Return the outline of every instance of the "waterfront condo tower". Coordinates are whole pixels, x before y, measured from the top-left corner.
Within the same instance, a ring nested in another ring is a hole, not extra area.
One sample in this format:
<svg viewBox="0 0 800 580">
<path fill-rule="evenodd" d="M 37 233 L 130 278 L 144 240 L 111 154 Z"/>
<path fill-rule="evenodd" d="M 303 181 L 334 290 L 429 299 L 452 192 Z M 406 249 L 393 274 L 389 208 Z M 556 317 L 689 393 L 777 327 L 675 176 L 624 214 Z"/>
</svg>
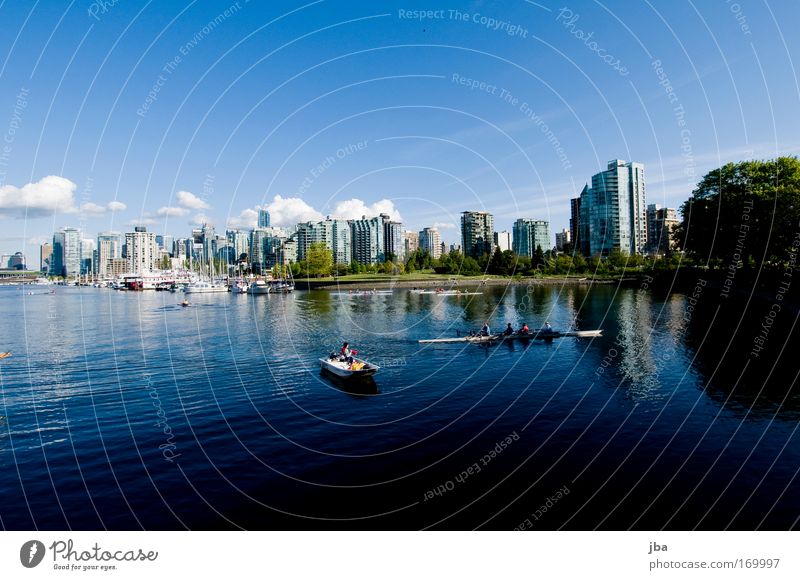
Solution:
<svg viewBox="0 0 800 580">
<path fill-rule="evenodd" d="M 79 277 L 81 268 L 81 233 L 79 229 L 70 227 L 66 227 L 54 233 L 53 240 L 53 247 L 51 259 L 51 275 L 57 276 L 61 276 L 67 279 Z"/>
<path fill-rule="evenodd" d="M 542 220 L 527 219 L 521 218 L 516 220 L 513 226 L 513 250 L 515 254 L 522 256 L 533 257 L 538 247 L 541 248 L 544 253 L 552 248 L 550 239 L 549 222 Z"/>
<path fill-rule="evenodd" d="M 491 254 L 493 248 L 494 232 L 493 215 L 487 212 L 471 211 L 464 211 L 461 216 L 462 245 L 464 254 L 472 257 L 477 258 L 486 253 Z"/>
<path fill-rule="evenodd" d="M 608 169 L 592 176 L 592 187 L 585 187 L 581 194 L 579 242 L 587 255 L 607 255 L 616 250 L 629 255 L 645 253 L 647 241 L 644 165 L 640 163 L 613 160 L 608 163 Z"/>
<path fill-rule="evenodd" d="M 418 241 L 419 239 L 419 248 L 429 253 L 432 258 L 437 259 L 441 257 L 441 240 L 440 233 L 437 228 L 427 227 L 419 232 Z"/>
<path fill-rule="evenodd" d="M 129 274 L 139 274 L 152 271 L 156 269 L 159 252 L 155 239 L 155 233 L 151 232 L 147 232 L 145 227 L 135 227 L 135 232 L 128 232 L 125 234 L 127 269 Z"/>
<path fill-rule="evenodd" d="M 367 218 L 363 215 L 362 219 L 351 221 L 352 253 L 353 260 L 363 264 L 375 264 L 385 262 L 385 249 L 383 220 L 379 217 Z"/>
<path fill-rule="evenodd" d="M 387 260 L 391 257 L 398 261 L 402 262 L 405 255 L 405 247 L 403 233 L 403 226 L 402 222 L 392 221 L 388 214 L 379 214 L 383 223 L 384 235 L 384 253 Z"/>
</svg>

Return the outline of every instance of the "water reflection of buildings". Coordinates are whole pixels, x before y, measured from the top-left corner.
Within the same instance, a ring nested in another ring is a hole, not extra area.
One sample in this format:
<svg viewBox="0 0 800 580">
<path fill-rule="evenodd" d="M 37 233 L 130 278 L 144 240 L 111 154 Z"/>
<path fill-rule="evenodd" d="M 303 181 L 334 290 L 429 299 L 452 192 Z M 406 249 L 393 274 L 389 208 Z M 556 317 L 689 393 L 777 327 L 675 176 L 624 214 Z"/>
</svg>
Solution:
<svg viewBox="0 0 800 580">
<path fill-rule="evenodd" d="M 653 346 L 652 339 L 654 333 L 652 297 L 647 293 L 642 291 L 624 292 L 619 296 L 617 316 L 619 321 L 619 331 L 614 343 L 618 347 L 619 357 L 619 370 L 632 398 L 648 398 L 660 385 L 652 350 Z"/>
</svg>

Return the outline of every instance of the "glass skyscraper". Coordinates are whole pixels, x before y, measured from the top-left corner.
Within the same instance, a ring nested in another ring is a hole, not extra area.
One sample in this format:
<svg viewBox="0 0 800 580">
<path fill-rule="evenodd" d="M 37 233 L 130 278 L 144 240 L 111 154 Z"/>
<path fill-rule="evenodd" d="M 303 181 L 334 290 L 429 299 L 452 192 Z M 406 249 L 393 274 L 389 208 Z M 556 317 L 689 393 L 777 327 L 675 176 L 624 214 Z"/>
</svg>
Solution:
<svg viewBox="0 0 800 580">
<path fill-rule="evenodd" d="M 520 256 L 524 256 L 533 257 L 536 251 L 539 247 L 545 252 L 553 248 L 550 238 L 549 222 L 543 220 L 525 219 L 521 218 L 516 220 L 513 226 L 512 245 L 513 252 Z"/>
<path fill-rule="evenodd" d="M 614 160 L 608 163 L 608 169 L 593 176 L 591 188 L 585 187 L 581 194 L 580 209 L 580 225 L 579 240 L 586 255 L 606 255 L 616 250 L 628 255 L 645 253 L 647 237 L 644 166 L 639 163 Z"/>
</svg>

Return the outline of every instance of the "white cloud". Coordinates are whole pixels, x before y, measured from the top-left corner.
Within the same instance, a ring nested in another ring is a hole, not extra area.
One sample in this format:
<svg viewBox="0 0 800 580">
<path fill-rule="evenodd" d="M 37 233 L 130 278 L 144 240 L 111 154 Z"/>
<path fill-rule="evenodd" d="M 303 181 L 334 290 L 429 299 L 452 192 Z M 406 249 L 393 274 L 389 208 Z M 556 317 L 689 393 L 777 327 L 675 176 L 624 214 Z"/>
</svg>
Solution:
<svg viewBox="0 0 800 580">
<path fill-rule="evenodd" d="M 272 225 L 280 227 L 288 227 L 293 226 L 300 222 L 321 220 L 324 216 L 309 205 L 302 199 L 295 197 L 284 198 L 277 194 L 271 203 L 265 207 L 270 213 L 270 221 Z"/>
<path fill-rule="evenodd" d="M 122 211 L 126 209 L 127 208 L 126 204 L 123 203 L 118 201 L 112 201 L 107 204 L 107 209 L 111 211 Z"/>
<path fill-rule="evenodd" d="M 55 212 L 62 213 L 74 213 L 78 211 L 75 205 L 74 193 L 77 187 L 75 183 L 63 177 L 51 175 L 43 178 L 37 182 L 27 184 L 19 188 L 12 185 L 7 185 L 0 187 L 0 215 L 18 218 L 34 218 L 50 216 Z"/>
<path fill-rule="evenodd" d="M 359 219 L 365 216 L 368 218 L 377 216 L 382 213 L 388 214 L 393 221 L 403 221 L 399 212 L 394 206 L 392 201 L 384 199 L 370 205 L 366 205 L 363 201 L 357 198 L 351 199 L 337 202 L 331 215 L 345 219 Z"/>
<path fill-rule="evenodd" d="M 437 222 L 433 224 L 433 227 L 439 229 L 455 229 L 457 228 L 456 224 L 448 222 Z"/>
<path fill-rule="evenodd" d="M 80 213 L 87 215 L 101 215 L 105 213 L 106 209 L 105 207 L 92 202 L 86 202 L 80 205 Z"/>
<path fill-rule="evenodd" d="M 128 221 L 127 225 L 135 227 L 136 226 L 144 226 L 155 225 L 159 223 L 159 222 L 151 218 L 146 218 L 142 217 L 144 218 L 135 219 Z"/>
<path fill-rule="evenodd" d="M 192 210 L 210 209 L 210 205 L 192 193 L 187 191 L 177 191 L 176 196 L 178 205 L 184 208 Z"/>
<path fill-rule="evenodd" d="M 230 217 L 227 222 L 228 228 L 240 229 L 255 228 L 258 222 L 258 211 L 249 208 L 242 211 L 238 217 Z"/>
<path fill-rule="evenodd" d="M 176 217 L 185 215 L 189 213 L 190 210 L 179 207 L 169 207 L 165 206 L 158 209 L 156 213 L 160 216 L 171 217 Z"/>
<path fill-rule="evenodd" d="M 206 224 L 212 224 L 212 220 L 205 214 L 199 213 L 194 216 L 189 222 L 190 225 L 195 225 L 200 226 Z"/>
</svg>

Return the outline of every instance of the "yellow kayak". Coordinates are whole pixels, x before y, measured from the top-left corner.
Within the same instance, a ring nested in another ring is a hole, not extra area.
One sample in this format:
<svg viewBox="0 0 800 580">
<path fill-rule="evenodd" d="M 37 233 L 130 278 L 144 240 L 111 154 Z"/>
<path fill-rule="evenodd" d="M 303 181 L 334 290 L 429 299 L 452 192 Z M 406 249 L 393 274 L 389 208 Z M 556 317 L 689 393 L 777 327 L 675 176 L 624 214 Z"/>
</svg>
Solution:
<svg viewBox="0 0 800 580">
<path fill-rule="evenodd" d="M 2 359 L 10 357 L 13 354 L 10 352 L 2 352 L 4 353 L 0 353 L 0 359 Z"/>
</svg>

